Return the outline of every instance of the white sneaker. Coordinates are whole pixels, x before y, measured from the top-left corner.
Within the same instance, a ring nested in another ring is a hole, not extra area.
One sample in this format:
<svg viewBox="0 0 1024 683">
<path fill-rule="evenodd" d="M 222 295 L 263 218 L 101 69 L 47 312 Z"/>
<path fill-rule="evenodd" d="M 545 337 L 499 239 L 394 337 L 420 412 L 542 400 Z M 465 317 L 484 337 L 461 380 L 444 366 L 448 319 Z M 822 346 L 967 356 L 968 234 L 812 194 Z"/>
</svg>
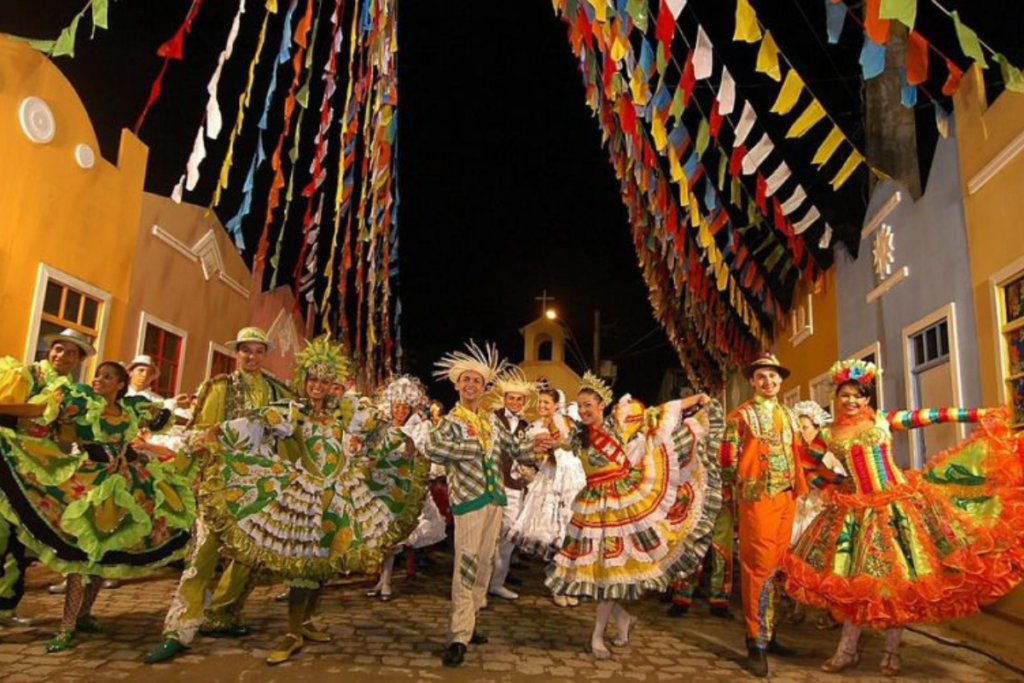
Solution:
<svg viewBox="0 0 1024 683">
<path fill-rule="evenodd" d="M 519 595 L 503 586 L 490 590 L 488 594 L 508 600 L 514 600 L 518 599 Z"/>
</svg>

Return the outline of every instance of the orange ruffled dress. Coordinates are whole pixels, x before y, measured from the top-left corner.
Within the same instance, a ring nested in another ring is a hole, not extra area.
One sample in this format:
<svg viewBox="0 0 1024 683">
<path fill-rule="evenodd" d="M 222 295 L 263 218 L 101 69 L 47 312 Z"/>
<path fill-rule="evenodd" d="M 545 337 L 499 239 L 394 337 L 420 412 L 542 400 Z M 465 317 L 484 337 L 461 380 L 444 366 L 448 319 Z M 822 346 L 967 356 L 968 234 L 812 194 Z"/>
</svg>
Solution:
<svg viewBox="0 0 1024 683">
<path fill-rule="evenodd" d="M 1005 410 L 932 409 L 876 414 L 875 425 L 848 439 L 837 440 L 825 429 L 824 441 L 850 474 L 856 491 L 826 490 L 823 510 L 803 533 L 784 562 L 787 593 L 798 601 L 828 609 L 837 620 L 880 629 L 967 616 L 1009 592 L 1024 574 L 1024 440 L 1010 431 Z M 945 422 L 981 422 L 969 439 L 933 458 L 921 471 L 902 471 L 892 462 L 891 429 L 905 429 Z"/>
</svg>

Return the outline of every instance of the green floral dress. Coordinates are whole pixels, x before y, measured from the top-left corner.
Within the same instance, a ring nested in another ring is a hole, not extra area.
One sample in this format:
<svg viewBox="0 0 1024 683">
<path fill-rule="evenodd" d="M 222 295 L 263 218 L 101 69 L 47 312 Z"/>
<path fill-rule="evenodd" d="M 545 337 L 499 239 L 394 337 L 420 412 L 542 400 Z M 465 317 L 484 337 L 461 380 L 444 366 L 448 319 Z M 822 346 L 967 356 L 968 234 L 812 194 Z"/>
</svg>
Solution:
<svg viewBox="0 0 1024 683">
<path fill-rule="evenodd" d="M 372 410 L 347 397 L 339 413 L 315 415 L 299 404 L 270 406 L 255 417 L 232 420 L 221 424 L 220 455 L 206 468 L 200 501 L 207 519 L 212 519 L 225 544 L 227 552 L 244 563 L 279 574 L 291 586 L 315 587 L 338 574 L 376 572 L 386 551 L 406 537 L 415 527 L 420 507 L 408 504 L 415 468 L 403 450 L 372 451 L 360 444 L 373 430 Z"/>
<path fill-rule="evenodd" d="M 145 574 L 183 556 L 197 508 L 187 475 L 177 470 L 174 463 L 147 457 L 144 447 L 137 450 L 131 445 L 142 429 L 153 429 L 168 419 L 162 407 L 138 396 L 119 400 L 119 415 L 103 415 L 107 402 L 84 384 L 67 384 L 42 397 L 47 412 L 24 432 L 0 427 L 0 513 L 15 529 L 19 539 L 51 569 L 64 573 L 79 573 L 115 579 Z"/>
</svg>

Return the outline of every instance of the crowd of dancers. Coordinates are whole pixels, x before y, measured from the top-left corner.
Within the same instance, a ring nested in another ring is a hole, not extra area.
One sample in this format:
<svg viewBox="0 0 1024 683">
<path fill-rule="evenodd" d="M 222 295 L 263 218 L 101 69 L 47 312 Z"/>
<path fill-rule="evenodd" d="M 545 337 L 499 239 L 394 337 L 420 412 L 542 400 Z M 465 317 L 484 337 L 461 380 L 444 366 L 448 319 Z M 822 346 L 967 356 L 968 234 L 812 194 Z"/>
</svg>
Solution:
<svg viewBox="0 0 1024 683">
<path fill-rule="evenodd" d="M 488 598 L 515 600 L 506 580 L 515 549 L 547 560 L 546 585 L 559 608 L 593 601 L 597 613 L 588 649 L 598 660 L 612 656 L 605 632 L 614 628 L 613 646 L 627 645 L 635 620 L 625 605 L 649 593 L 671 594 L 671 616 L 684 616 L 707 563 L 711 614 L 728 620 L 736 554 L 750 673 L 767 676 L 769 655 L 794 655 L 776 639 L 779 599 L 820 608 L 843 630 L 837 649 L 821 668 L 835 673 L 859 663 L 859 635 L 864 626 L 886 631 L 881 673 L 897 675 L 902 626 L 967 616 L 1009 592 L 1024 577 L 1024 439 L 1009 429 L 1006 411 L 957 408 L 886 412 L 871 409 L 879 372 L 871 363 L 849 359 L 832 367 L 835 417 L 811 401 L 789 409 L 778 398 L 788 371 L 769 353 L 744 368 L 754 396 L 725 415 L 719 402 L 699 393 L 650 408 L 586 373 L 574 397 L 530 380 L 489 346 L 470 345 L 439 360 L 436 378 L 453 383 L 459 401 L 445 414 L 416 378 L 398 375 L 369 396 L 355 391 L 350 358 L 338 344 L 319 336 L 297 354 L 294 381 L 288 387 L 261 369 L 270 344 L 263 329 L 245 327 L 229 345 L 238 358 L 236 371 L 207 380 L 195 397 L 162 398 L 151 387 L 159 370 L 148 356 L 98 363 L 91 386 L 73 381 L 82 362 L 96 353 L 89 339 L 70 329 L 48 337 L 48 358 L 31 364 L 0 360 L 0 625 L 27 626 L 17 612 L 31 558 L 66 576 L 63 617 L 47 652 L 73 648 L 77 633 L 102 630 L 90 609 L 102 584 L 185 561 L 159 644 L 145 654 L 147 663 L 167 661 L 191 646 L 197 633 L 233 637 L 250 633 L 240 618 L 247 596 L 260 580 L 286 584 L 287 630 L 268 655 L 270 665 L 287 661 L 307 644 L 331 640 L 315 619 L 323 585 L 339 575 L 380 575 L 369 595 L 388 601 L 395 558 L 402 549 L 436 545 L 452 526 L 454 550 L 447 666 L 462 665 L 468 646 L 488 641 L 476 621 Z M 921 471 L 902 471 L 892 458 L 892 431 L 948 422 L 977 423 L 971 438 L 931 458 Z"/>
</svg>

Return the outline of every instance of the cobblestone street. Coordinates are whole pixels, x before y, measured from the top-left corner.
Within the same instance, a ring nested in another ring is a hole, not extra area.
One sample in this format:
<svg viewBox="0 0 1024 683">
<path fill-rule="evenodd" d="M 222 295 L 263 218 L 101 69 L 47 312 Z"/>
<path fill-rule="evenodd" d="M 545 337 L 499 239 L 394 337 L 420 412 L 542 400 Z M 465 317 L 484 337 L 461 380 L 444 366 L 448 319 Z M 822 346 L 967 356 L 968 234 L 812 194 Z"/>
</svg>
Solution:
<svg viewBox="0 0 1024 683">
<path fill-rule="evenodd" d="M 320 622 L 334 635 L 333 643 L 309 646 L 291 662 L 271 669 L 262 660 L 285 626 L 285 606 L 272 600 L 280 586 L 258 587 L 246 605 L 246 621 L 256 630 L 252 636 L 237 640 L 198 638 L 191 649 L 173 663 L 149 666 L 142 662 L 143 652 L 158 642 L 162 622 L 177 576 L 170 570 L 151 580 L 125 583 L 119 590 L 102 590 L 94 611 L 107 629 L 103 635 L 80 634 L 78 646 L 63 654 L 46 655 L 43 648 L 57 625 L 63 598 L 46 593 L 46 586 L 59 577 L 33 566 L 23 614 L 39 619 L 36 630 L 0 630 L 0 679 L 11 681 L 115 680 L 145 677 L 146 681 L 313 681 L 328 675 L 344 681 L 378 680 L 503 682 L 533 679 L 650 681 L 709 680 L 752 680 L 739 667 L 744 653 L 740 621 L 728 623 L 707 616 L 705 605 L 698 603 L 692 614 L 678 621 L 664 616 L 665 606 L 652 596 L 633 608 L 639 619 L 631 646 L 616 649 L 612 661 L 595 662 L 583 651 L 593 619 L 593 607 L 555 608 L 541 584 L 542 566 L 533 562 L 514 573 L 525 580 L 520 600 L 512 603 L 495 600 L 482 617 L 481 629 L 490 636 L 490 643 L 469 649 L 466 666 L 456 670 L 442 668 L 439 655 L 446 642 L 450 559 L 438 553 L 438 563 L 410 584 L 396 571 L 395 599 L 387 604 L 364 596 L 365 584 L 329 587 L 321 604 Z M 780 640 L 800 648 L 801 657 L 791 660 L 773 659 L 773 681 L 838 681 L 881 680 L 876 670 L 882 643 L 876 635 L 865 638 L 863 659 L 858 669 L 837 678 L 817 669 L 833 648 L 839 632 L 815 630 L 813 613 L 804 625 L 785 627 Z M 917 634 L 905 635 L 903 678 L 917 681 L 940 680 L 966 682 L 1020 680 L 1015 674 L 979 655 L 940 644 Z"/>
</svg>

